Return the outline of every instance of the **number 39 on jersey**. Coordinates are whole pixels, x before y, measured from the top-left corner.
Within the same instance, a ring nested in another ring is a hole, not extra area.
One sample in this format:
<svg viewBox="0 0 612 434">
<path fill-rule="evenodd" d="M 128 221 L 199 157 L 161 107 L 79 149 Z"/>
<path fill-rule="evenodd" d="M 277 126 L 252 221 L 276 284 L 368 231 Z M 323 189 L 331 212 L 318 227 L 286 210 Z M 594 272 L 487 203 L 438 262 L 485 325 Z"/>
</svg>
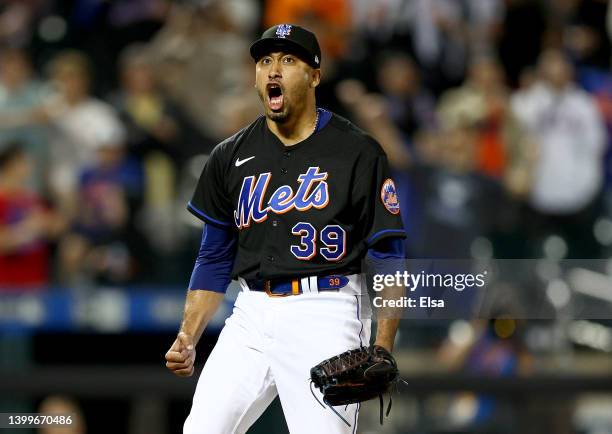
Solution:
<svg viewBox="0 0 612 434">
<path fill-rule="evenodd" d="M 310 260 L 318 253 L 329 261 L 339 261 L 346 253 L 346 232 L 339 225 L 327 225 L 317 234 L 316 230 L 310 223 L 304 222 L 298 222 L 292 229 L 292 234 L 300 237 L 300 245 L 291 245 L 291 252 L 298 260 Z M 323 247 L 317 247 L 317 240 L 319 240 Z"/>
</svg>

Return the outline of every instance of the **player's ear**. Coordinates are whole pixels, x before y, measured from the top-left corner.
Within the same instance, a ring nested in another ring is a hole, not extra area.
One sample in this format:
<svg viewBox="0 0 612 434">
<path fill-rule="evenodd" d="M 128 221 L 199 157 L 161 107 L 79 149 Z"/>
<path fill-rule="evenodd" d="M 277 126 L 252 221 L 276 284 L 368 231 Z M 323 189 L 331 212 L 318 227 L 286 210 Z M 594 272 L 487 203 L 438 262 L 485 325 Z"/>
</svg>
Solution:
<svg viewBox="0 0 612 434">
<path fill-rule="evenodd" d="M 319 85 L 321 76 L 321 72 L 320 69 L 314 69 L 313 67 L 311 75 L 311 87 L 315 88 L 316 87 Z"/>
</svg>

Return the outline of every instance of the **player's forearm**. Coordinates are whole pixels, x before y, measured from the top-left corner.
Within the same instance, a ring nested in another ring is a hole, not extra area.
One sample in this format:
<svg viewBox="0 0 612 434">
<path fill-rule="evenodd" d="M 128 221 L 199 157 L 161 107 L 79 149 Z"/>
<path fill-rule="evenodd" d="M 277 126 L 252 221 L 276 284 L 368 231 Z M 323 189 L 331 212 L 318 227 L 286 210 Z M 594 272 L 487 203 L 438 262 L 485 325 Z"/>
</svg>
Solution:
<svg viewBox="0 0 612 434">
<path fill-rule="evenodd" d="M 225 294 L 206 290 L 189 290 L 187 294 L 183 318 L 179 332 L 183 332 L 193 337 L 193 342 L 197 344 L 205 328 L 216 312 L 223 299 Z"/>
<path fill-rule="evenodd" d="M 403 308 L 397 307 L 397 303 L 383 303 L 383 306 L 376 309 L 377 319 L 377 327 L 375 344 L 383 347 L 391 352 L 393 348 L 395 338 L 403 312 Z M 400 300 L 405 294 L 405 287 L 401 286 L 391 286 L 384 289 L 380 294 L 384 300 Z"/>
<path fill-rule="evenodd" d="M 391 352 L 393 349 L 394 342 L 396 334 L 399 324 L 400 319 L 379 319 L 377 323 L 377 330 L 375 344 L 381 346 Z"/>
</svg>

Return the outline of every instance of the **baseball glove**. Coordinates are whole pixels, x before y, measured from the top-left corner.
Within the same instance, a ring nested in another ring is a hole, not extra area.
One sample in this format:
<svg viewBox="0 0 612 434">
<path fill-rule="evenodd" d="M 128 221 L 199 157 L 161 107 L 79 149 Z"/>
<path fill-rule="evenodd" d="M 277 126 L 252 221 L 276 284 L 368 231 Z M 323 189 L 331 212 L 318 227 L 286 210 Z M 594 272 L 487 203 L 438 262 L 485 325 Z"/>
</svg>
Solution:
<svg viewBox="0 0 612 434">
<path fill-rule="evenodd" d="M 351 404 L 369 400 L 378 397 L 381 405 L 380 418 L 381 425 L 383 420 L 383 394 L 390 391 L 392 385 L 396 384 L 400 379 L 395 359 L 387 350 L 380 346 L 375 345 L 370 347 L 361 347 L 357 349 L 350 350 L 322 362 L 310 369 L 311 381 L 323 394 L 323 400 L 346 424 L 350 425 L 332 406 Z M 391 407 L 391 399 L 386 413 L 388 417 Z"/>
</svg>

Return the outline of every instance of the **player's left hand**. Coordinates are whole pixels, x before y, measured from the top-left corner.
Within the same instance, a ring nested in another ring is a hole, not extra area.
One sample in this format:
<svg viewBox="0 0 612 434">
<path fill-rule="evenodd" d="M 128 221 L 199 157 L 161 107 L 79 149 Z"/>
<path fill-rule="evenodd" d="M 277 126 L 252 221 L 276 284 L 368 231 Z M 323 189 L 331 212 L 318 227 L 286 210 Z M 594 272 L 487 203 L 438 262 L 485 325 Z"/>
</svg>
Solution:
<svg viewBox="0 0 612 434">
<path fill-rule="evenodd" d="M 188 377 L 192 375 L 194 371 L 194 364 L 196 355 L 195 346 L 193 342 L 193 337 L 183 332 L 180 332 L 169 350 L 165 355 L 166 363 L 166 367 L 176 375 L 182 377 Z"/>
</svg>

